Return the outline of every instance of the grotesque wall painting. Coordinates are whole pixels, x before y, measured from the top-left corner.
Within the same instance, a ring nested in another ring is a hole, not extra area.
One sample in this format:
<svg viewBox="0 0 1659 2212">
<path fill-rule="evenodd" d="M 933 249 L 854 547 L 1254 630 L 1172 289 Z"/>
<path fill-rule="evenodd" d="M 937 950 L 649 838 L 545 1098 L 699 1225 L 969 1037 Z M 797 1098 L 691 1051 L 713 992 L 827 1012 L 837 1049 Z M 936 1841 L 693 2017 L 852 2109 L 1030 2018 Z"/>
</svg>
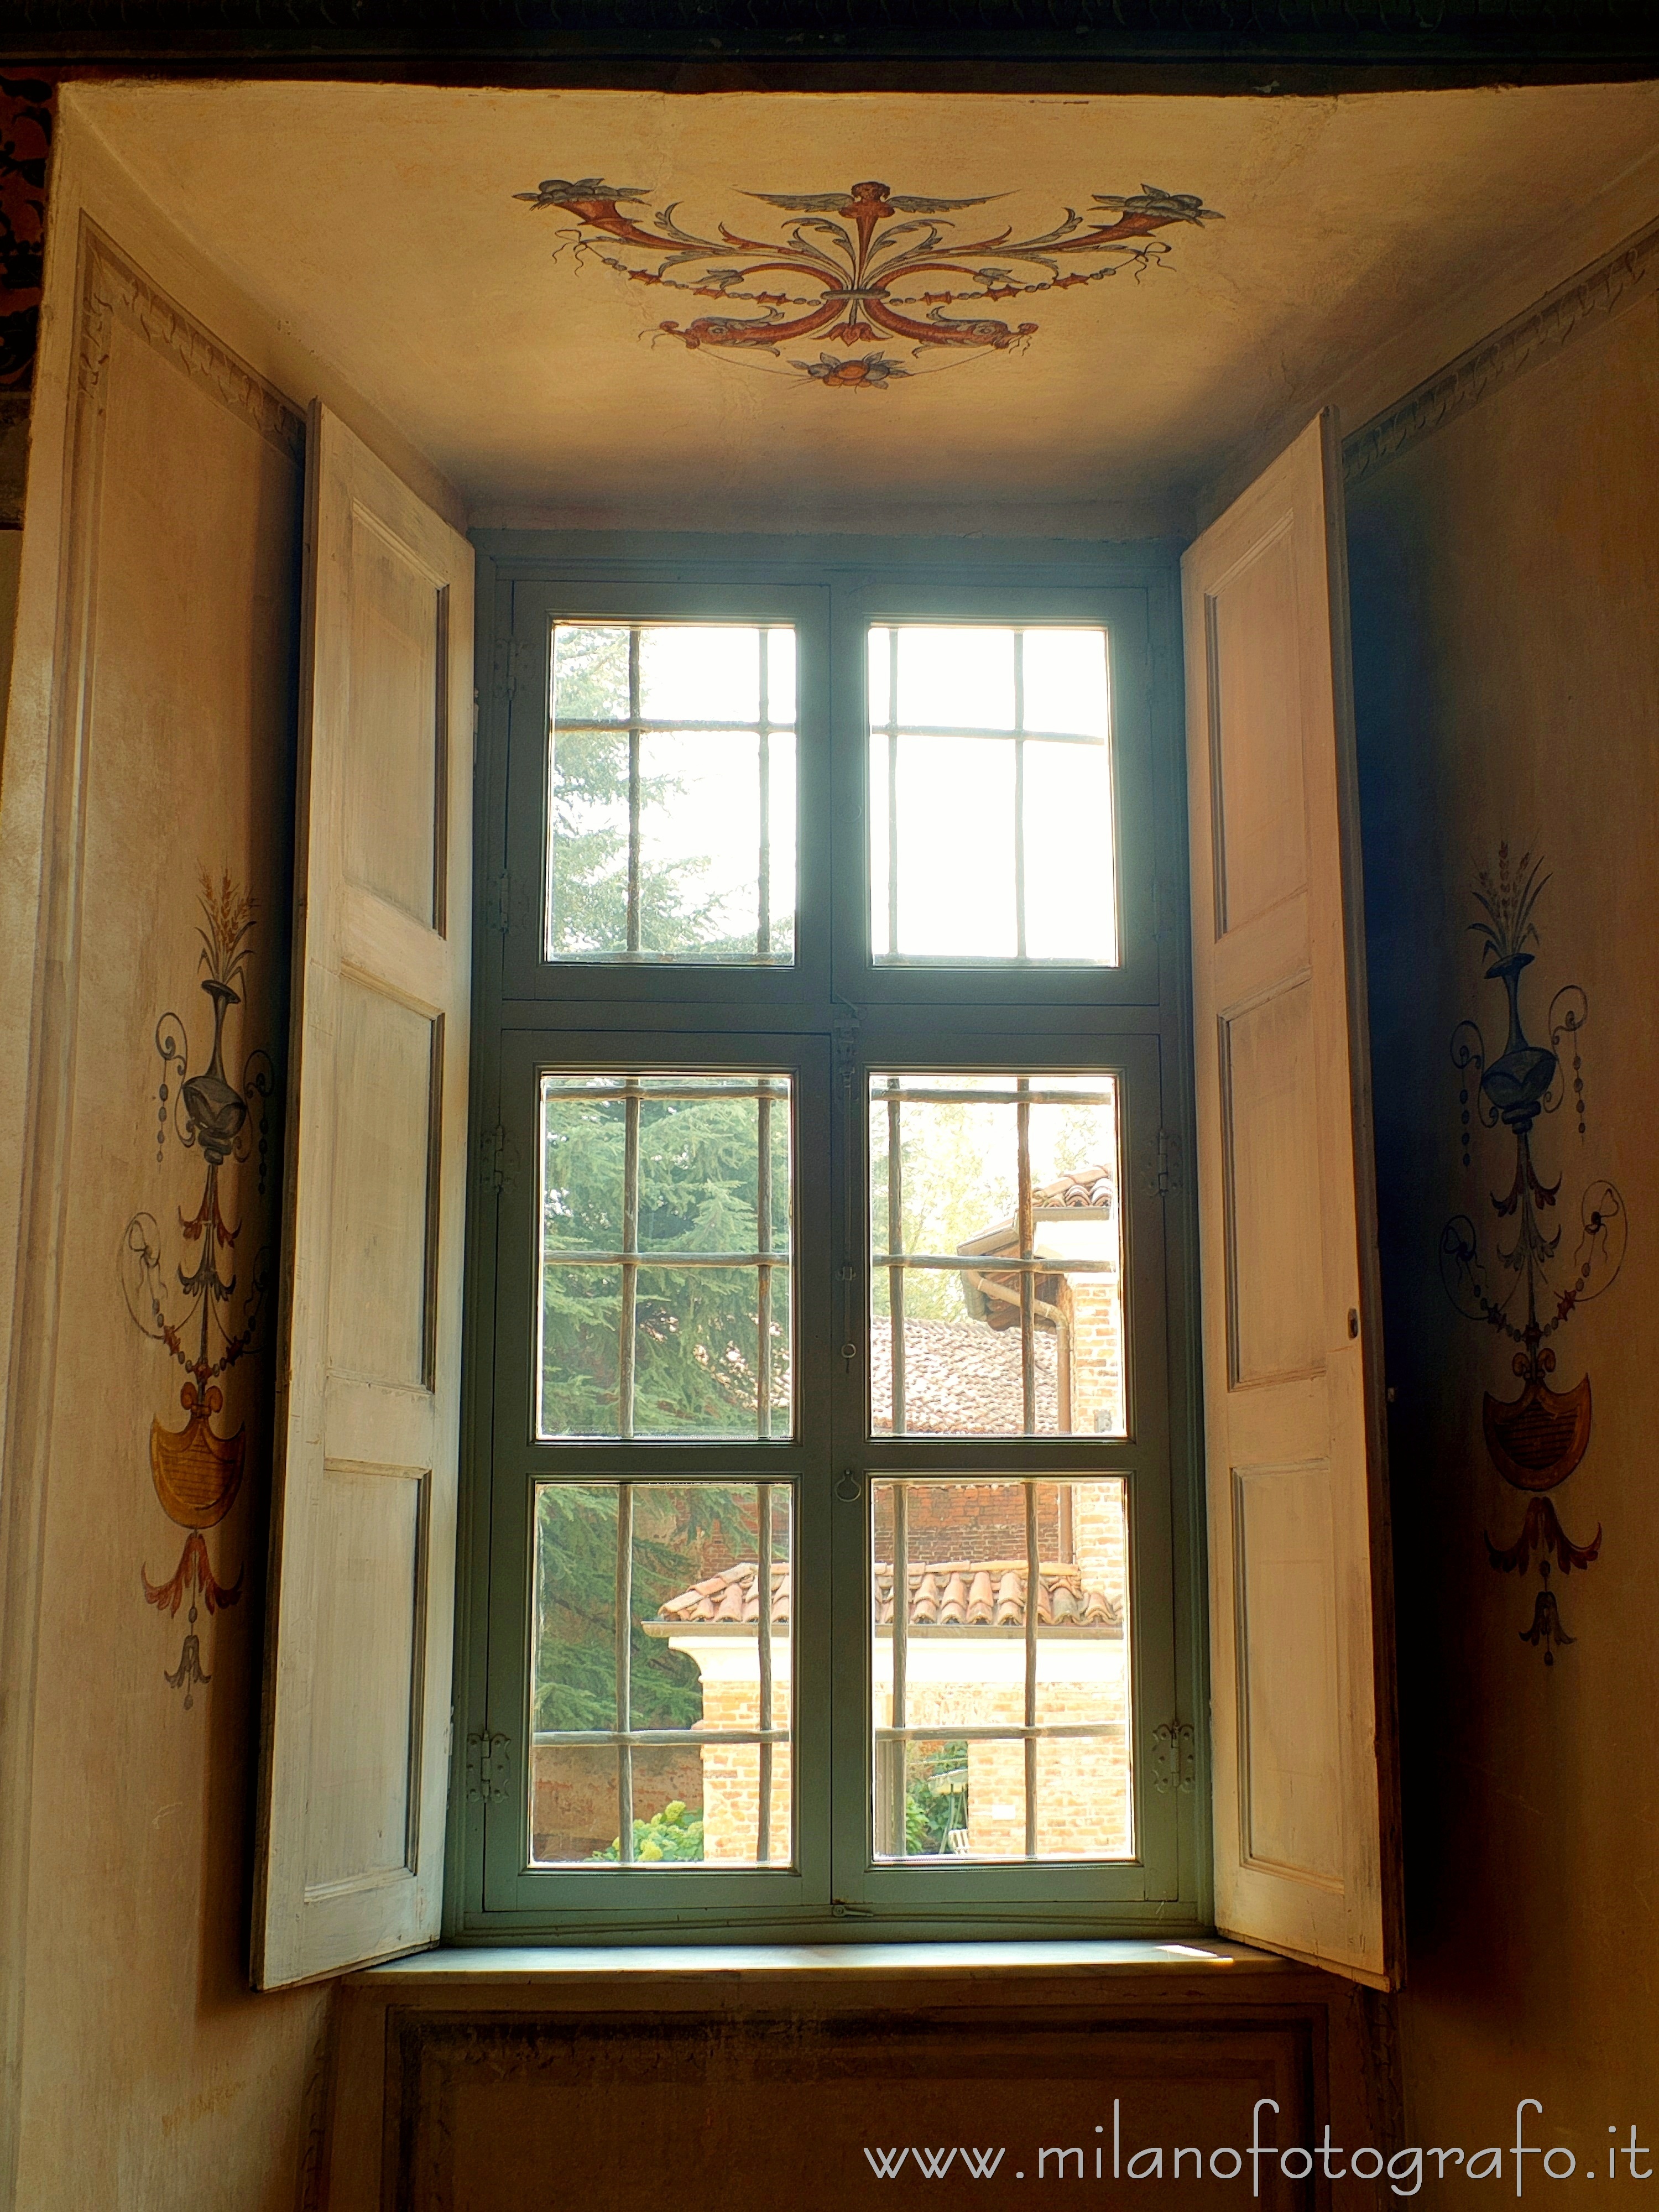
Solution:
<svg viewBox="0 0 1659 2212">
<path fill-rule="evenodd" d="M 154 1036 L 161 1069 L 154 1092 L 158 1178 L 170 1140 L 201 1164 L 191 1178 L 193 1212 L 178 1205 L 175 1221 L 164 1227 L 152 1212 L 138 1211 L 125 1225 L 120 1257 L 122 1285 L 132 1319 L 185 1375 L 177 1399 L 186 1418 L 179 1428 L 159 1413 L 150 1425 L 149 1462 L 155 1495 L 172 1522 L 187 1532 L 174 1571 L 159 1583 L 142 1574 L 145 1600 L 173 1619 L 188 1600 L 187 1625 L 178 1663 L 165 1677 L 191 1706 L 195 1688 L 211 1680 L 202 1666 L 198 1598 L 210 1615 L 240 1597 L 244 1574 L 222 1583 L 211 1565 L 206 1534 L 226 1520 L 241 1492 L 246 1451 L 246 1407 L 234 1421 L 227 1402 L 233 1371 L 258 1342 L 270 1285 L 270 1249 L 258 1240 L 270 1174 L 275 1068 L 266 1049 L 226 1033 L 233 1012 L 242 1008 L 258 918 L 254 902 L 225 871 L 217 884 L 204 868 L 200 878 L 198 981 L 206 1003 L 190 1021 L 172 1009 L 160 1016 Z M 227 1219 L 224 1183 L 256 1152 L 258 1211 L 252 1250 L 243 1246 L 244 1219 Z"/>
<path fill-rule="evenodd" d="M 827 390 L 881 391 L 896 379 L 1024 346 L 1039 330 L 1035 320 L 1006 321 L 987 308 L 1091 284 L 1123 272 L 1141 277 L 1167 267 L 1172 247 L 1158 232 L 1223 220 L 1196 195 L 1143 185 L 1138 194 L 1093 193 L 1085 214 L 1069 208 L 1029 235 L 987 217 L 962 218 L 1006 194 L 955 198 L 896 191 L 882 180 L 860 180 L 842 190 L 805 193 L 746 192 L 742 196 L 781 212 L 769 239 L 719 222 L 711 234 L 683 226 L 678 202 L 638 217 L 623 208 L 646 202 L 647 190 L 588 178 L 550 178 L 517 198 L 574 217 L 560 245 L 638 283 L 720 302 L 720 311 L 660 320 L 653 334 L 679 339 L 691 351 L 708 347 Z M 790 350 L 811 343 L 815 359 Z"/>
<path fill-rule="evenodd" d="M 1559 1136 L 1553 1182 L 1537 1162 L 1540 1141 L 1570 1123 L 1581 1146 L 1587 1138 L 1587 1099 L 1580 1042 L 1589 1009 L 1583 990 L 1571 982 L 1557 989 L 1544 1016 L 1548 1043 L 1529 1041 L 1523 1015 L 1523 979 L 1542 949 L 1534 916 L 1548 882 L 1539 855 L 1512 860 L 1508 842 L 1499 844 L 1496 869 L 1481 869 L 1474 892 L 1479 918 L 1468 926 L 1481 946 L 1483 976 L 1504 992 L 1503 1047 L 1494 1054 L 1475 1020 L 1460 1022 L 1450 1043 L 1458 1075 L 1462 1167 L 1485 1181 L 1491 1158 L 1498 1170 L 1478 1221 L 1464 1212 L 1447 1222 L 1439 1243 L 1442 1278 L 1455 1306 L 1514 1347 L 1510 1367 L 1519 1386 L 1514 1396 L 1484 1395 L 1481 1424 L 1486 1452 L 1500 1477 L 1526 1501 L 1518 1533 L 1508 1542 L 1486 1536 L 1492 1568 L 1528 1577 L 1536 1557 L 1540 1586 L 1521 1637 L 1553 1666 L 1556 1648 L 1577 1640 L 1565 1628 L 1551 1573 L 1587 1570 L 1599 1558 L 1603 1530 L 1581 1544 L 1565 1528 L 1553 1498 L 1580 1464 L 1591 1441 L 1592 1400 L 1589 1372 L 1567 1384 L 1557 1344 L 1578 1309 L 1611 1286 L 1621 1266 L 1627 1236 L 1625 1203 L 1613 1183 L 1594 1176 L 1563 1200 L 1571 1134 Z"/>
</svg>

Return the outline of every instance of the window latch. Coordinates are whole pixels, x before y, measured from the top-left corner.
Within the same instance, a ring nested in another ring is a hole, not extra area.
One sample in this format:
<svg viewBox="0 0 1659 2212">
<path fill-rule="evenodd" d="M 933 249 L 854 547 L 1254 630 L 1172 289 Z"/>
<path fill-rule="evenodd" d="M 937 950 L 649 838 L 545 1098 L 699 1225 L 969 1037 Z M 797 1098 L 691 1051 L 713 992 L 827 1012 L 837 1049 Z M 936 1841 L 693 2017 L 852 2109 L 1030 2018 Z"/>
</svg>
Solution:
<svg viewBox="0 0 1659 2212">
<path fill-rule="evenodd" d="M 848 1374 L 852 1372 L 857 1360 L 859 1348 L 854 1332 L 853 1314 L 858 1271 L 850 1262 L 842 1266 L 840 1272 L 842 1297 L 842 1315 L 843 1337 L 838 1354 Z"/>
</svg>

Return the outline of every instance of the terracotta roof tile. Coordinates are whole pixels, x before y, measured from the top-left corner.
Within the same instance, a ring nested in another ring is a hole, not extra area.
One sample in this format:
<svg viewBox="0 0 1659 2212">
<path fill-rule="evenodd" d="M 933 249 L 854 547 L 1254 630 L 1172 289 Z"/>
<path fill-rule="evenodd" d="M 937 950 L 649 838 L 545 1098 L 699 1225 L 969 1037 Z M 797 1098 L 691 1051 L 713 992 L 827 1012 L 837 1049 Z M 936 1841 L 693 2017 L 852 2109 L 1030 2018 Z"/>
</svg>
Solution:
<svg viewBox="0 0 1659 2212">
<path fill-rule="evenodd" d="M 1078 1170 L 1032 1191 L 1033 1203 L 1041 1208 L 1065 1207 L 1109 1211 L 1114 1202 L 1115 1171 L 1107 1164 L 1098 1164 Z"/>
<path fill-rule="evenodd" d="M 911 1563 L 909 1622 L 913 1628 L 1024 1628 L 1027 1570 L 1024 1561 Z M 757 1564 L 749 1560 L 720 1571 L 664 1602 L 657 1619 L 659 1623 L 685 1626 L 753 1624 L 758 1620 Z M 1121 1632 L 1121 1610 L 1111 1597 L 1097 1589 L 1085 1589 L 1078 1565 L 1055 1562 L 1039 1565 L 1037 1618 L 1040 1627 Z M 773 1562 L 772 1619 L 775 1626 L 787 1625 L 790 1617 L 787 1566 Z M 890 1627 L 893 1616 L 893 1568 L 879 1562 L 875 1566 L 879 1625 Z"/>
<path fill-rule="evenodd" d="M 1024 1428 L 1019 1331 L 993 1328 L 981 1320 L 907 1319 L 905 1327 L 906 1426 L 912 1434 L 1019 1435 Z M 1058 1428 L 1057 1355 L 1054 1332 L 1039 1328 L 1034 1340 L 1037 1431 L 1052 1434 Z M 890 1326 L 878 1322 L 871 1332 L 872 1401 L 878 1410 L 875 1426 L 883 1433 L 890 1429 L 891 1344 Z"/>
</svg>

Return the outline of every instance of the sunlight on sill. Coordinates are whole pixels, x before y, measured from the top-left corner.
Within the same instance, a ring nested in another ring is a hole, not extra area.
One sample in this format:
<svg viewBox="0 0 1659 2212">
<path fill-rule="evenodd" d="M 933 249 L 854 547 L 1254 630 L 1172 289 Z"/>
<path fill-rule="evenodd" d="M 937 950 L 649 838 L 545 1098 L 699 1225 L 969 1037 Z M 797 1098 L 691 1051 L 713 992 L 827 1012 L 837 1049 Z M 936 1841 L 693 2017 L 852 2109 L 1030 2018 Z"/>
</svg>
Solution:
<svg viewBox="0 0 1659 2212">
<path fill-rule="evenodd" d="M 957 1977 L 1141 1972 L 1215 1967 L 1293 1972 L 1292 1962 L 1220 1941 L 1103 1940 L 1099 1941 L 632 1946 L 452 1946 L 384 1962 L 349 1978 L 357 1983 L 420 1980 L 517 1981 L 610 1977 L 652 1978 L 840 1976 Z"/>
</svg>

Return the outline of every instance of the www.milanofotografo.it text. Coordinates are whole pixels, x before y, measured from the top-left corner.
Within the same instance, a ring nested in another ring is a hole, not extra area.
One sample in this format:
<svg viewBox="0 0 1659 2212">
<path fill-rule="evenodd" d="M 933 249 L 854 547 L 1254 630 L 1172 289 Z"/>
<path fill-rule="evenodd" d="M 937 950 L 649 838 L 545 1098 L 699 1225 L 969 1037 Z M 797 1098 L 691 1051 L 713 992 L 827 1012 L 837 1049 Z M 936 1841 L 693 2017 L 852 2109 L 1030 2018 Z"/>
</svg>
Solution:
<svg viewBox="0 0 1659 2212">
<path fill-rule="evenodd" d="M 1528 2138 L 1541 2130 L 1542 2102 L 1527 2097 L 1516 2106 L 1513 2141 L 1476 2147 L 1407 2146 L 1388 2152 L 1367 2144 L 1349 2148 L 1334 2142 L 1328 2124 L 1319 2143 L 1279 2145 L 1272 2139 L 1280 2106 L 1271 2098 L 1255 2100 L 1248 2146 L 1142 2145 L 1126 2148 L 1121 2100 L 1114 2099 L 1112 2123 L 1095 2124 L 1092 2144 L 1041 2144 L 1024 2154 L 1026 2163 L 1006 2168 L 1007 2146 L 864 2146 L 864 2155 L 876 2179 L 1075 2181 L 1194 2179 L 1248 2184 L 1251 2197 L 1261 2197 L 1265 2173 L 1299 2182 L 1318 2172 L 1326 2180 L 1385 2179 L 1394 2196 L 1407 2198 L 1419 2194 L 1426 2179 L 1504 2182 L 1523 2197 L 1528 2180 L 1565 2181 L 1577 2176 L 1644 2181 L 1656 2177 L 1648 2146 L 1638 2141 L 1638 2126 L 1609 2124 L 1604 2160 L 1588 2153 L 1583 2166 L 1571 2147 Z"/>
</svg>

